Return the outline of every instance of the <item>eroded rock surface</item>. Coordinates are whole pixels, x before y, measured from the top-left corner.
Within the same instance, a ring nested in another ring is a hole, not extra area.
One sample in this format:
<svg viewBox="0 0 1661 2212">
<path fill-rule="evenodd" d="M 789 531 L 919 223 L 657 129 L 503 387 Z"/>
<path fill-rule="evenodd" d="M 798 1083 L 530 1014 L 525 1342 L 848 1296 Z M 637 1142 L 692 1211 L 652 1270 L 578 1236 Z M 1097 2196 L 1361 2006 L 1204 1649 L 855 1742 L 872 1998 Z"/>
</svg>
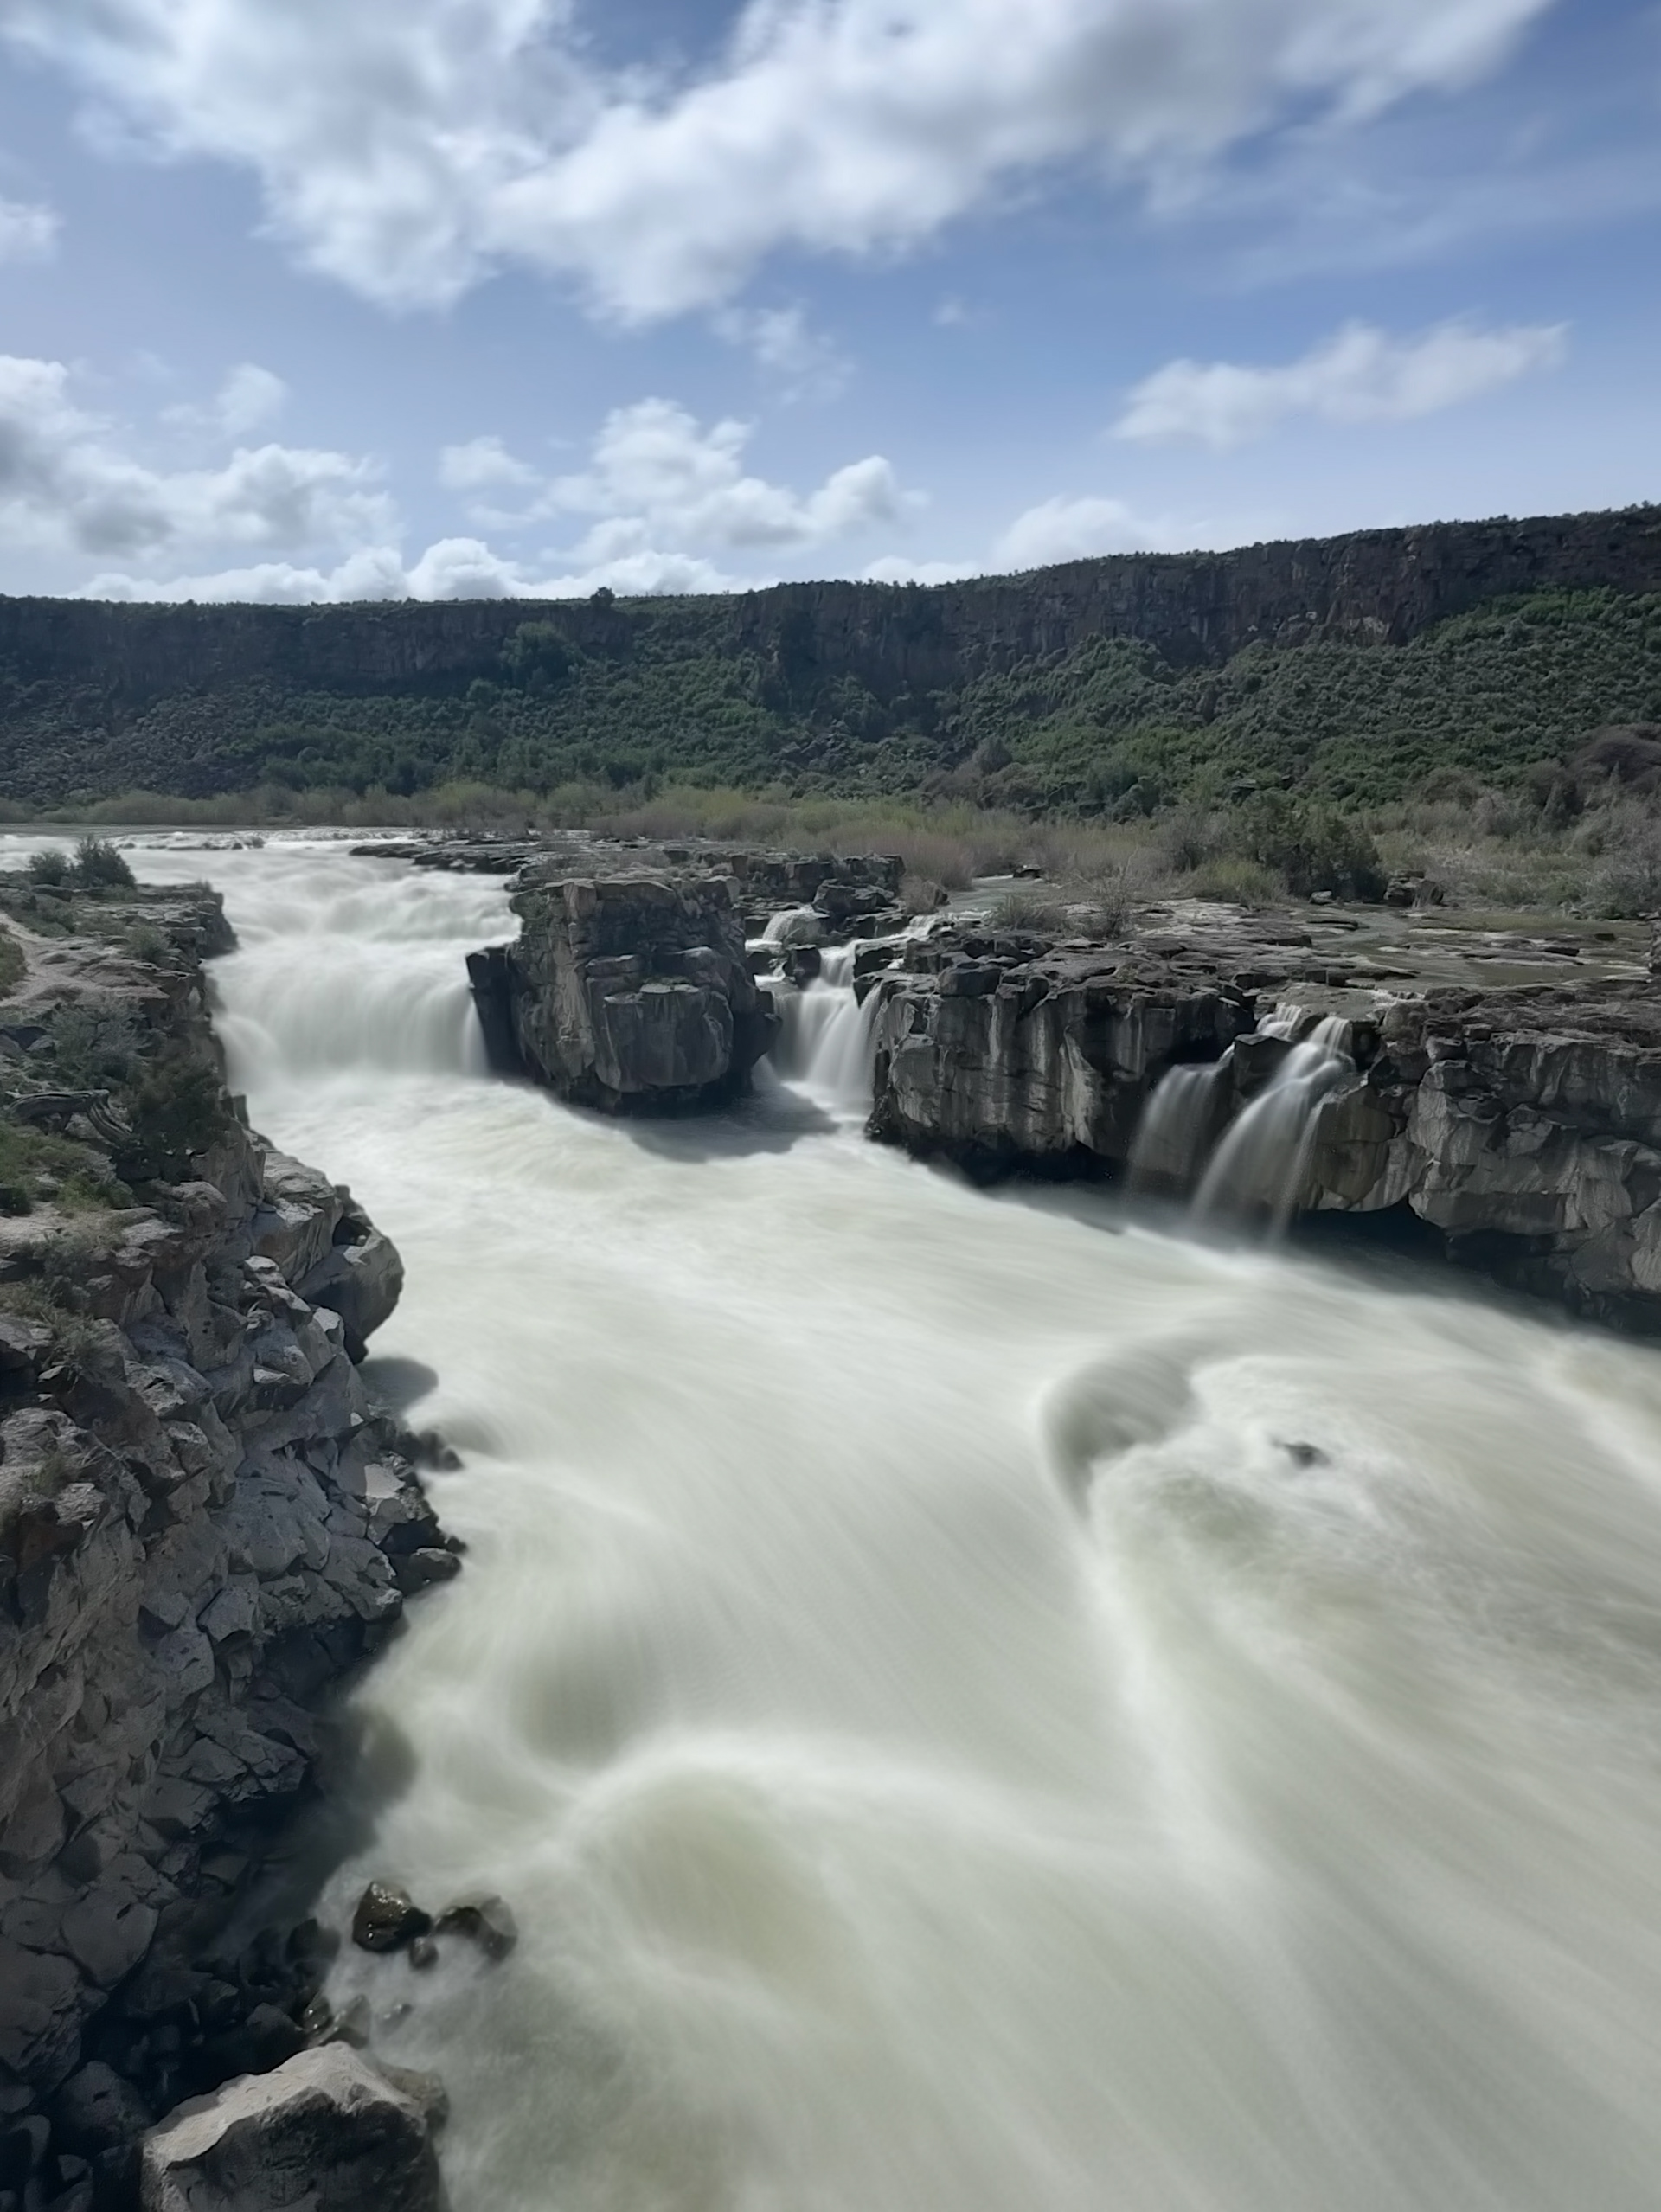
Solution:
<svg viewBox="0 0 1661 2212">
<path fill-rule="evenodd" d="M 1182 929 L 1133 928 L 1122 944 L 1073 947 L 1018 933 L 959 929 L 856 963 L 861 989 L 878 991 L 873 1134 L 921 1154 L 943 1153 L 978 1174 L 1023 1170 L 1123 1173 L 1158 1080 L 1170 1069 L 1226 1063 L 1204 1098 L 1195 1152 L 1154 1181 L 1170 1196 L 1191 1189 L 1206 1157 L 1270 1082 L 1302 1031 L 1295 1020 L 1276 1035 L 1259 1025 L 1291 1000 L 1344 1007 L 1355 1064 L 1315 1105 L 1300 1208 L 1377 1215 L 1399 1209 L 1440 1234 L 1450 1256 L 1597 1319 L 1661 1334 L 1661 990 L 1642 975 L 1590 975 L 1573 984 L 1532 983 L 1497 989 L 1379 987 L 1357 959 L 1340 963 L 1305 928 L 1238 914 Z"/>
<path fill-rule="evenodd" d="M 1594 990 L 1538 987 L 1486 994 L 1444 991 L 1382 1009 L 1374 1042 L 1363 1031 L 1359 1044 L 1365 1071 L 1324 1101 L 1313 1132 L 1307 1205 L 1374 1213 L 1401 1205 L 1444 1234 L 1454 1255 L 1596 1318 L 1661 1334 L 1661 995 L 1644 985 L 1608 984 Z"/>
<path fill-rule="evenodd" d="M 223 1935 L 273 1831 L 311 1776 L 318 1698 L 384 1639 L 403 1608 L 400 1562 L 446 1544 L 407 1454 L 413 1441 L 369 1399 L 355 1362 L 398 1293 L 398 1257 L 341 1188 L 259 1141 L 221 1093 L 216 1104 L 188 1093 L 214 1136 L 179 1180 L 137 1182 L 113 1207 L 35 1205 L 0 1234 L 0 2137 L 29 2203 L 53 2204 L 81 2167 L 101 2206 L 120 2203 L 134 2132 L 180 2097 L 290 2058 L 306 2040 L 293 2015 L 321 1979 L 327 1945 L 275 1933 L 245 1949 Z M 198 940 L 175 933 L 156 984 L 110 1003 L 143 1015 L 141 1070 L 173 1051 L 213 1074 Z M 61 939 L 61 962 L 31 967 L 29 1003 L 49 1013 L 54 987 L 112 993 L 129 971 Z M 67 1125 L 92 1148 L 96 1126 L 73 1112 Z M 22 1089 L 7 1101 L 10 1116 L 42 1093 Z"/>
<path fill-rule="evenodd" d="M 1255 999 L 1238 984 L 1200 965 L 1190 971 L 1179 959 L 1121 948 L 1062 948 L 1017 933 L 947 932 L 904 947 L 898 972 L 860 980 L 882 995 L 875 1026 L 876 1076 L 871 1133 L 922 1154 L 941 1152 L 976 1172 L 1126 1162 L 1144 1103 L 1160 1075 L 1173 1064 L 1215 1061 L 1254 1023 Z"/>
<path fill-rule="evenodd" d="M 493 1051 L 501 1059 L 510 1049 L 523 1068 L 574 1102 L 612 1112 L 683 1111 L 717 1104 L 741 1091 L 774 1035 L 776 1017 L 751 974 L 730 877 L 641 875 L 525 882 L 512 899 L 524 926 L 516 944 L 473 956 L 470 969 Z"/>
<path fill-rule="evenodd" d="M 211 2096 L 183 2104 L 144 2144 L 142 2194 L 143 2212 L 438 2212 L 440 2184 L 427 2110 L 420 2098 L 341 2044 L 299 2055 L 267 2074 L 236 2080 Z"/>
</svg>

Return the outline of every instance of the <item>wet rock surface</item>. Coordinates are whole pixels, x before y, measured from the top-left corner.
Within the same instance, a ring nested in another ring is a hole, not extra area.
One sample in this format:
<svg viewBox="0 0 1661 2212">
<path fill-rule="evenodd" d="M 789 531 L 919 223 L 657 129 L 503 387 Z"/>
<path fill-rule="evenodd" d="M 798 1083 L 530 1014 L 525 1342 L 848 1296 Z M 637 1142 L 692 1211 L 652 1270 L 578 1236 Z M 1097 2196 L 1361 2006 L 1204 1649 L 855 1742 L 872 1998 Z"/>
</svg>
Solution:
<svg viewBox="0 0 1661 2212">
<path fill-rule="evenodd" d="M 398 1255 L 341 1188 L 263 1144 L 227 1107 L 183 1179 L 135 1184 L 125 1206 L 32 1209 L 0 1236 L 0 2204 L 125 2206 L 137 2201 L 136 2138 L 180 2100 L 284 2064 L 300 2052 L 332 1946 L 322 1930 L 243 1927 L 250 1895 L 272 1843 L 313 1784 L 321 1701 L 390 1634 L 405 1605 L 401 1561 L 452 1554 L 411 1465 L 417 1441 L 369 1399 L 356 1362 L 398 1293 Z M 224 939 L 178 929 L 155 983 L 72 939 L 32 952 L 26 1003 L 42 1011 L 138 991 L 144 1020 L 213 1067 L 200 951 Z"/>
<path fill-rule="evenodd" d="M 1466 930 L 1430 916 L 1421 936 L 1389 938 L 1379 919 L 1341 914 L 1260 916 L 1213 907 L 1137 916 L 1119 943 L 1088 946 L 967 923 L 901 948 L 874 946 L 855 964 L 859 990 L 879 991 L 872 1134 L 923 1155 L 943 1154 L 982 1176 L 1018 1171 L 1122 1174 L 1130 1164 L 1149 1099 L 1167 1073 L 1226 1063 L 1185 1126 L 1180 1158 L 1153 1157 L 1151 1186 L 1180 1196 L 1323 1010 L 1342 1010 L 1352 1048 L 1344 1071 L 1314 1101 L 1297 1206 L 1305 1211 L 1408 1215 L 1439 1234 L 1449 1256 L 1594 1318 L 1661 1334 L 1661 993 L 1610 931 L 1541 937 L 1520 931 Z M 1308 1010 L 1274 1035 L 1259 1030 L 1273 1010 L 1296 1004 Z M 1540 979 L 1574 967 L 1574 983 Z"/>
</svg>

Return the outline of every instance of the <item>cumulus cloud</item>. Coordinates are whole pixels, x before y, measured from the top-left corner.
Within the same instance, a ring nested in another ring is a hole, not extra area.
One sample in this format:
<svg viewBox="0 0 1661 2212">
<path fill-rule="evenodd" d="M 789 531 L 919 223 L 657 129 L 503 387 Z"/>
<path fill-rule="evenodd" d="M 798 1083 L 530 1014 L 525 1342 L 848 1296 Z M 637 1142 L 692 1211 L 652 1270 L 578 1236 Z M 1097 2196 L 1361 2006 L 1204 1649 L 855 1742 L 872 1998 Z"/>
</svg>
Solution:
<svg viewBox="0 0 1661 2212">
<path fill-rule="evenodd" d="M 639 320 L 720 303 L 779 247 L 860 253 L 914 245 L 1023 174 L 1080 160 L 1158 189 L 1287 117 L 1368 117 L 1414 92 L 1453 90 L 1492 69 L 1552 0 L 750 0 L 715 66 L 672 80 L 605 74 L 581 42 L 569 0 L 0 0 L 0 27 L 17 45 L 66 67 L 94 96 L 106 142 L 237 163 L 259 176 L 272 225 L 309 264 L 390 305 L 445 303 L 506 258 L 574 277 L 606 311 Z"/>
<path fill-rule="evenodd" d="M 258 364 L 244 363 L 232 369 L 215 398 L 205 405 L 184 404 L 167 409 L 163 419 L 176 429 L 222 442 L 243 438 L 272 423 L 285 407 L 289 392 L 282 379 Z"/>
<path fill-rule="evenodd" d="M 832 339 L 814 330 L 800 305 L 780 308 L 727 308 L 717 311 L 713 323 L 719 336 L 749 351 L 762 371 L 787 398 L 830 400 L 844 389 L 852 373 L 851 364 Z"/>
<path fill-rule="evenodd" d="M 1111 554 L 1149 549 L 1162 541 L 1159 528 L 1141 520 L 1119 500 L 1100 497 L 1055 497 L 1027 510 L 1004 532 L 996 547 L 997 560 L 1012 568 L 1022 569 Z"/>
<path fill-rule="evenodd" d="M 1350 424 L 1412 420 L 1465 401 L 1562 361 L 1567 349 L 1567 325 L 1515 326 L 1486 330 L 1454 320 L 1412 339 L 1396 339 L 1377 328 L 1353 321 L 1295 362 L 1269 368 L 1182 359 L 1168 363 L 1132 389 L 1114 435 L 1139 442 L 1198 442 L 1222 451 L 1263 436 L 1288 417 L 1302 414 Z"/>
<path fill-rule="evenodd" d="M 383 535 L 392 523 L 392 509 L 369 463 L 341 453 L 279 446 L 240 446 L 218 467 L 167 471 L 135 459 L 114 441 L 114 426 L 76 403 L 66 365 L 49 361 L 0 356 L 0 542 L 22 548 L 147 559 L 205 545 L 281 550 L 324 544 L 345 544 Z"/>
<path fill-rule="evenodd" d="M 476 503 L 472 517 L 490 526 L 522 528 L 549 520 L 592 518 L 574 556 L 587 564 L 615 563 L 646 555 L 700 548 L 784 549 L 811 547 L 895 519 L 912 504 L 885 458 L 872 455 L 834 471 L 817 489 L 804 494 L 746 471 L 743 458 L 754 426 L 726 419 L 704 430 L 688 409 L 664 398 L 650 398 L 611 412 L 594 439 L 587 469 L 546 478 L 489 436 L 445 451 L 439 471 L 448 488 L 466 492 L 518 490 L 530 495 L 517 511 Z"/>
<path fill-rule="evenodd" d="M 535 487 L 542 480 L 536 469 L 512 456 L 499 436 L 487 435 L 441 449 L 438 478 L 446 489 L 465 493 Z"/>
<path fill-rule="evenodd" d="M 62 221 L 55 209 L 44 205 L 0 199 L 0 264 L 36 261 L 49 259 L 55 251 Z"/>
<path fill-rule="evenodd" d="M 363 548 L 332 569 L 279 562 L 159 580 L 114 570 L 94 577 L 78 595 L 84 598 L 157 601 L 251 601 L 267 604 L 303 605 L 361 600 L 438 600 L 510 598 L 553 599 L 588 596 L 603 584 L 625 595 L 720 593 L 747 587 L 703 559 L 651 552 L 592 567 L 541 575 L 534 568 L 502 556 L 478 538 L 451 538 L 436 542 L 410 565 L 394 545 Z"/>
<path fill-rule="evenodd" d="M 166 469 L 135 457 L 119 426 L 80 405 L 63 363 L 0 356 L 0 547 L 98 556 L 107 563 L 84 589 L 92 597 L 305 602 L 367 599 L 576 596 L 606 585 L 626 593 L 725 591 L 759 579 L 733 575 L 713 556 L 734 551 L 768 557 L 816 546 L 897 518 L 912 505 L 885 459 L 873 455 L 833 471 L 818 487 L 801 492 L 747 471 L 742 460 L 752 428 L 730 420 L 705 428 L 683 407 L 657 398 L 612 411 L 600 428 L 581 471 L 547 476 L 489 434 L 442 450 L 441 482 L 465 497 L 516 497 L 519 507 L 496 518 L 516 538 L 533 528 L 563 521 L 576 543 L 529 556 L 471 535 L 442 538 L 411 560 L 401 548 L 397 513 L 369 458 L 283 446 L 238 444 L 213 466 Z M 279 405 L 287 394 L 269 372 L 242 367 L 207 406 L 167 411 L 164 425 L 229 442 L 234 428 Z"/>
</svg>

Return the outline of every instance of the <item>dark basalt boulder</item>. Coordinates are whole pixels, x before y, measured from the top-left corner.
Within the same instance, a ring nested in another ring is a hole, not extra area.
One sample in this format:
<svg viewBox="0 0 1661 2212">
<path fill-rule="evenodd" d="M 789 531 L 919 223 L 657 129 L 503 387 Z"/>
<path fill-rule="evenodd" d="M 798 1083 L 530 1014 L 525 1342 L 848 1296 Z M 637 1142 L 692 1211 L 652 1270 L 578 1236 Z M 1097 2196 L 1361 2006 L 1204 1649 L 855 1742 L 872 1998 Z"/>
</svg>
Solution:
<svg viewBox="0 0 1661 2212">
<path fill-rule="evenodd" d="M 752 974 L 729 877 L 636 875 L 529 882 L 513 898 L 524 927 L 518 942 L 472 957 L 469 968 L 492 1058 L 542 1080 L 574 1103 L 612 1112 L 672 1112 L 716 1106 L 741 1093 L 777 1031 L 777 1015 Z"/>
<path fill-rule="evenodd" d="M 376 1881 L 368 1884 L 356 1908 L 351 1930 L 353 1944 L 367 1951 L 382 1953 L 394 1952 L 429 1933 L 433 1926 L 431 1916 L 419 1907 L 405 1889 Z"/>
</svg>

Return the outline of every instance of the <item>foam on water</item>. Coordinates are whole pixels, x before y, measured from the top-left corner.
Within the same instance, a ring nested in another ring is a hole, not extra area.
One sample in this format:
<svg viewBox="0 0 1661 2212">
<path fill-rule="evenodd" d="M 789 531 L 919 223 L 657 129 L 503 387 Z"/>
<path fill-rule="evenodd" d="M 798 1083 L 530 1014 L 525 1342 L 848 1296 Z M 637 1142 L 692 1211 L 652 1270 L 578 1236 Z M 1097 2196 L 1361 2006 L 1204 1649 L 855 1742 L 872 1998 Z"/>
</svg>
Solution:
<svg viewBox="0 0 1661 2212">
<path fill-rule="evenodd" d="M 1661 2163 L 1661 1361 L 1651 1350 L 1524 1318 L 1442 1281 L 1376 1280 L 1272 1250 L 1222 1251 L 1137 1229 L 1087 1192 L 988 1197 L 766 1096 L 714 1121 L 636 1129 L 467 1073 L 452 960 L 508 928 L 502 888 L 274 842 L 260 851 L 138 855 L 144 872 L 211 874 L 245 946 L 218 973 L 236 1078 L 270 1136 L 351 1184 L 406 1254 L 410 1286 L 376 1356 L 437 1374 L 417 1417 L 445 1426 L 465 1462 L 433 1485 L 469 1561 L 364 1681 L 371 1840 L 331 1885 L 337 1915 L 370 1871 L 407 1880 L 430 1903 L 482 1885 L 511 1900 L 524 1934 L 503 1967 L 343 1959 L 336 1992 L 369 1991 L 387 2057 L 443 2070 L 455 2106 L 446 2154 L 455 2212 L 1651 2212 Z"/>
</svg>

